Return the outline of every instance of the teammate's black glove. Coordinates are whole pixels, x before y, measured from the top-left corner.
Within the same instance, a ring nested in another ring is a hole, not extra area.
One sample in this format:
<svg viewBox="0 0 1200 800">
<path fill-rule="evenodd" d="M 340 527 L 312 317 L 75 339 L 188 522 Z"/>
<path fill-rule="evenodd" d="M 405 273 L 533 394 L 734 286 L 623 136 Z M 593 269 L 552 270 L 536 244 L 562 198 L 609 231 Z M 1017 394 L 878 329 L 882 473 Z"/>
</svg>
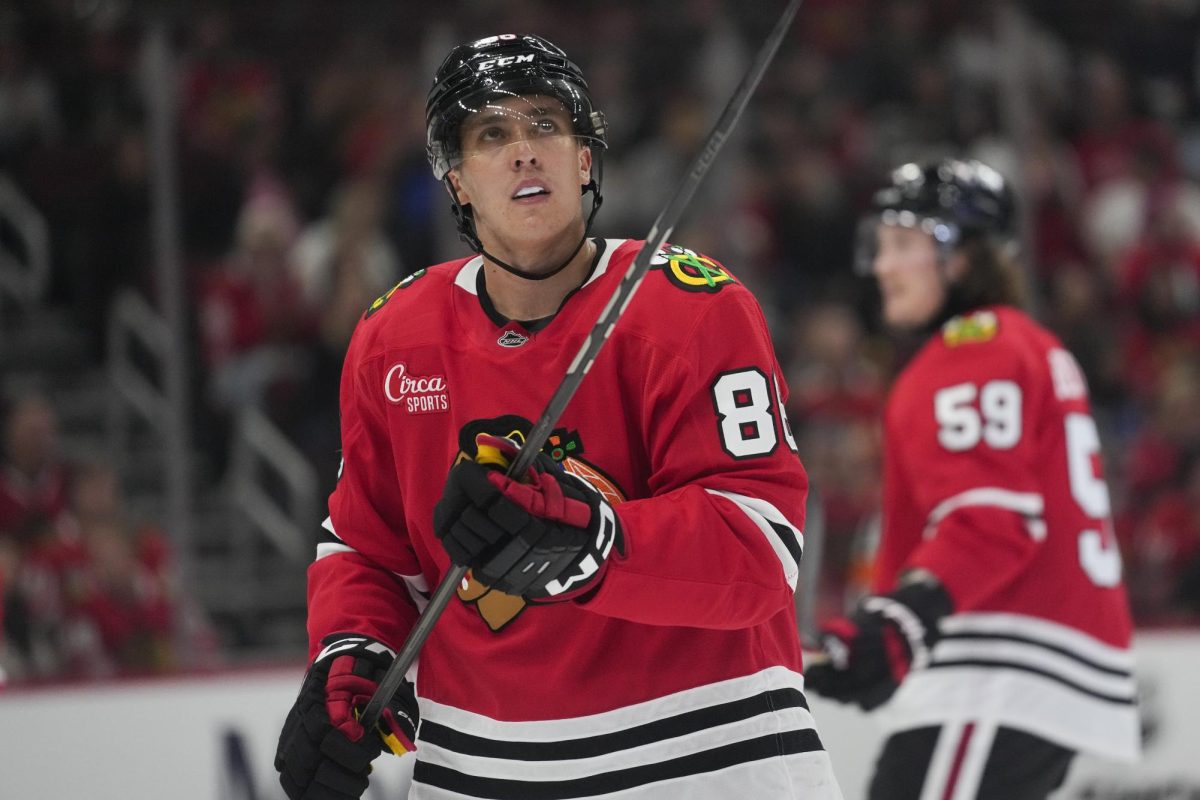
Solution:
<svg viewBox="0 0 1200 800">
<path fill-rule="evenodd" d="M 413 685 L 406 680 L 381 715 L 376 732 L 366 732 L 357 720 L 358 712 L 369 702 L 395 653 L 375 639 L 351 633 L 337 633 L 322 639 L 323 649 L 310 666 L 295 703 L 285 720 L 274 762 L 283 787 L 290 800 L 357 800 L 367 788 L 371 762 L 387 747 L 398 754 L 416 749 L 413 743 L 419 718 Z"/>
<path fill-rule="evenodd" d="M 551 457 L 541 452 L 521 483 L 506 476 L 502 470 L 519 452 L 510 440 L 484 433 L 476 437 L 478 460 L 462 460 L 448 474 L 443 496 L 434 511 L 434 527 L 453 563 L 471 568 L 476 581 L 499 591 L 537 601 L 557 601 L 575 598 L 596 586 L 604 574 L 612 547 L 623 553 L 623 536 L 618 518 L 604 497 L 586 482 L 564 471 Z"/>
<path fill-rule="evenodd" d="M 843 703 L 854 703 L 869 711 L 890 699 L 911 667 L 922 667 L 927 664 L 930 650 L 938 636 L 937 625 L 939 619 L 952 611 L 952 600 L 938 582 L 921 581 L 908 584 L 886 595 L 864 597 L 849 618 L 837 618 L 821 627 L 821 643 L 827 658 L 805 669 L 806 686 L 825 696 Z"/>
</svg>

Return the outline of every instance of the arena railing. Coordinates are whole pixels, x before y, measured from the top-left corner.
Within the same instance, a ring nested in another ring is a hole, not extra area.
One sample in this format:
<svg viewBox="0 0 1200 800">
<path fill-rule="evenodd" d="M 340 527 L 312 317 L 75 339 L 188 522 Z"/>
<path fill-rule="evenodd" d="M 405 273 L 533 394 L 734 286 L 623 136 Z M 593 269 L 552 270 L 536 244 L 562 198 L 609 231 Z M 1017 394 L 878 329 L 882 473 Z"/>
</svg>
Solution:
<svg viewBox="0 0 1200 800">
<path fill-rule="evenodd" d="M 191 470 L 182 472 L 189 485 L 175 490 L 184 492 L 196 536 L 176 542 L 181 578 L 203 595 L 210 611 L 251 615 L 260 610 L 285 610 L 290 603 L 304 604 L 303 591 L 295 592 L 294 572 L 302 577 L 304 565 L 311 559 L 318 504 L 318 476 L 308 460 L 261 411 L 248 407 L 236 415 L 227 470 L 197 505 Z M 191 459 L 189 454 L 172 452 L 169 428 L 173 421 L 168 393 L 161 386 L 171 351 L 169 326 L 139 293 L 126 290 L 117 296 L 108 319 L 108 372 L 111 385 L 107 415 L 107 433 L 111 456 L 123 475 L 159 470 L 168 482 L 179 479 L 180 472 L 164 468 L 158 460 Z M 281 570 L 278 560 L 264 551 L 264 543 L 296 568 Z M 220 577 L 220 588 L 210 592 L 198 582 Z"/>
<path fill-rule="evenodd" d="M 25 309 L 42 300 L 49 279 L 50 249 L 48 226 L 44 217 L 10 178 L 0 172 L 0 223 L 9 228 L 15 242 L 7 241 L 7 237 L 0 237 L 0 316 L 5 310 L 5 297 L 18 308 Z"/>
</svg>

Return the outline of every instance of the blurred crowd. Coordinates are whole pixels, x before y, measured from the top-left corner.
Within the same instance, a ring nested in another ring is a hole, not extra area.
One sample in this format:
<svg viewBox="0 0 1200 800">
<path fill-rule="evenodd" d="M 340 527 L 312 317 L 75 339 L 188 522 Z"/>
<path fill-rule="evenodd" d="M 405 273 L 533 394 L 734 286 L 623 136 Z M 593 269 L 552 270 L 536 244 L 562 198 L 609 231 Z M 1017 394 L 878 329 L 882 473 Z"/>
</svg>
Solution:
<svg viewBox="0 0 1200 800">
<path fill-rule="evenodd" d="M 63 679 L 93 679 L 172 672 L 184 662 L 191 666 L 216 657 L 217 645 L 200 612 L 188 603 L 173 578 L 168 538 L 156 526 L 137 520 L 129 513 L 117 471 L 103 460 L 72 464 L 62 457 L 56 413 L 46 397 L 30 392 L 11 400 L 4 415 L 2 437 L 4 457 L 0 472 L 0 620 L 4 634 L 0 657 L 0 687 L 7 680 L 27 682 Z"/>
<path fill-rule="evenodd" d="M 873 286 L 852 269 L 856 217 L 887 169 L 905 160 L 951 154 L 987 160 L 1018 187 L 1030 305 L 1078 357 L 1090 381 L 1136 617 L 1141 625 L 1200 623 L 1200 304 L 1200 9 L 1196 0 L 806 0 L 792 33 L 672 240 L 720 259 L 763 301 L 792 393 L 789 409 L 825 533 L 819 613 L 839 611 L 864 585 L 878 522 L 879 414 L 891 377 L 914 345 L 879 330 Z M 51 302 L 94 334 L 100 360 L 107 304 L 117 290 L 132 286 L 154 298 L 143 39 L 151 19 L 167 25 L 175 57 L 181 222 L 195 372 L 195 426 L 219 466 L 233 414 L 249 405 L 265 410 L 313 461 L 328 491 L 337 466 L 337 381 L 349 333 L 370 301 L 413 270 L 468 253 L 454 233 L 448 200 L 424 159 L 423 108 L 430 78 L 445 50 L 464 39 L 504 32 L 536 32 L 557 42 L 580 63 L 610 124 L 598 234 L 643 237 L 784 5 L 703 0 L 454 1 L 434 5 L 376 0 L 141 3 L 130 0 L 17 0 L 0 8 L 0 165 L 47 218 L 53 232 Z M 69 585 L 76 558 L 94 564 L 84 590 L 59 592 L 57 613 L 86 617 L 114 663 L 153 663 L 171 599 L 155 534 L 95 520 L 88 508 L 112 473 L 91 464 L 70 480 L 17 464 L 25 418 L 11 401 L 5 468 L 49 492 L 45 512 L 0 520 L 0 575 L 26 621 L 5 628 L 35 670 L 40 606 L 38 568 Z M 112 620 L 95 593 L 113 571 L 145 590 Z M 43 544 L 62 539 L 70 553 L 39 556 Z M 70 516 L 69 537 L 51 523 Z"/>
</svg>

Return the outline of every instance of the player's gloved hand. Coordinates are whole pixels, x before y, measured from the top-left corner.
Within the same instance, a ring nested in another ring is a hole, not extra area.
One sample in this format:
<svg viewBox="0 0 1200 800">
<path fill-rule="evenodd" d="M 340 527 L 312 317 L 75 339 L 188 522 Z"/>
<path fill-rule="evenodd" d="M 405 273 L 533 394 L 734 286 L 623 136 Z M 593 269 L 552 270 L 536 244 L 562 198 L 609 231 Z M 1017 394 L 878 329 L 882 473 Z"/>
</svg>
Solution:
<svg viewBox="0 0 1200 800">
<path fill-rule="evenodd" d="M 952 600 L 936 580 L 923 580 L 905 585 L 887 595 L 865 597 L 849 617 L 835 619 L 822 626 L 820 637 L 826 658 L 805 669 L 806 686 L 825 696 L 843 703 L 854 703 L 869 711 L 890 699 L 910 669 L 923 667 L 928 663 L 929 653 L 938 636 L 938 620 L 952 611 Z"/>
<path fill-rule="evenodd" d="M 324 647 L 310 666 L 294 706 L 286 717 L 275 758 L 281 784 L 290 800 L 357 800 L 367 788 L 371 762 L 387 747 L 398 754 L 413 750 L 419 715 L 412 683 L 405 681 L 381 714 L 377 731 L 367 732 L 357 720 L 358 712 L 367 704 L 395 655 L 389 647 L 371 638 L 351 633 L 336 633 L 322 639 Z"/>
<path fill-rule="evenodd" d="M 511 440 L 480 433 L 476 438 L 478 460 L 462 460 L 448 474 L 443 496 L 434 511 L 434 527 L 453 563 L 471 567 L 475 580 L 498 591 L 539 601 L 559 601 L 575 598 L 596 587 L 604 574 L 612 548 L 625 552 L 620 522 L 609 503 L 590 484 L 564 471 L 550 456 L 541 452 L 521 482 L 507 477 L 503 470 L 519 451 Z"/>
</svg>

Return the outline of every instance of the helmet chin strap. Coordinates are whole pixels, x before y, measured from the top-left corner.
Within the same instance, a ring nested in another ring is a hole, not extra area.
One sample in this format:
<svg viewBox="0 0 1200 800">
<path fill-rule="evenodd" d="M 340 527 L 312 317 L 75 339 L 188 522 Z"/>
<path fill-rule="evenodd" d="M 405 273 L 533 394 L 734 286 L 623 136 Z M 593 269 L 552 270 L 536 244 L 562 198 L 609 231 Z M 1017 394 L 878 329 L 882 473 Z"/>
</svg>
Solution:
<svg viewBox="0 0 1200 800">
<path fill-rule="evenodd" d="M 527 280 L 539 281 L 547 279 L 557 274 L 566 268 L 580 251 L 587 239 L 594 219 L 603 201 L 595 178 L 582 188 L 581 194 L 592 192 L 593 198 L 591 211 L 586 221 L 583 235 L 568 257 L 552 270 L 542 273 L 533 273 L 507 263 L 486 250 L 476 232 L 473 216 L 460 202 L 448 177 L 445 181 L 452 198 L 452 209 L 461 237 L 472 249 L 511 274 Z"/>
</svg>

